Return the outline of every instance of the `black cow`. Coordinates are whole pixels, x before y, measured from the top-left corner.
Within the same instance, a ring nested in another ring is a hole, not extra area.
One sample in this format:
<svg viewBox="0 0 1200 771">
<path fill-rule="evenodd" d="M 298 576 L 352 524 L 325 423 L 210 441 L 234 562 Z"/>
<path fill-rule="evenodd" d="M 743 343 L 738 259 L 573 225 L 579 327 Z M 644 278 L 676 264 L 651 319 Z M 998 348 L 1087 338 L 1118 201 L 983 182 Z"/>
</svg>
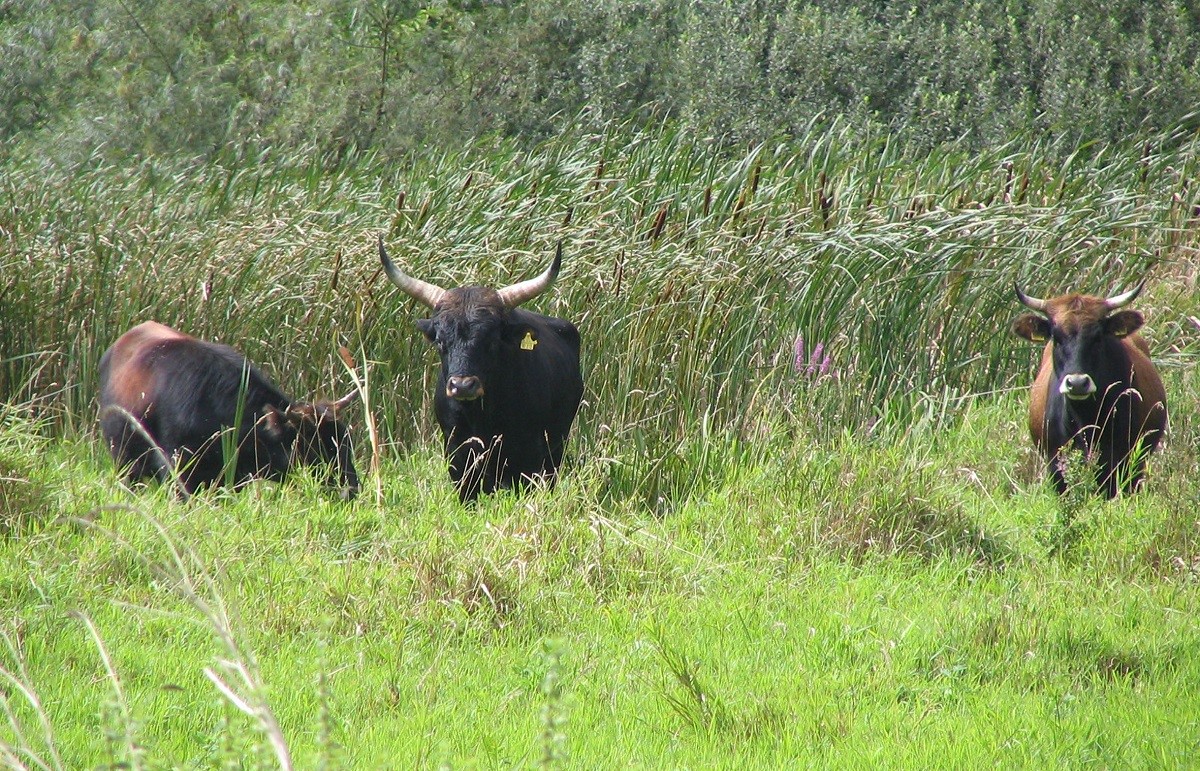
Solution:
<svg viewBox="0 0 1200 771">
<path fill-rule="evenodd" d="M 1142 480 L 1146 456 L 1157 448 L 1165 431 L 1168 419 L 1164 386 L 1149 356 L 1149 346 L 1138 333 L 1145 320 L 1140 312 L 1121 308 L 1139 295 L 1144 283 L 1130 291 L 1109 299 L 1079 294 L 1070 294 L 1045 300 L 1026 295 L 1014 285 L 1019 301 L 1039 314 L 1024 314 L 1013 322 L 1013 332 L 1022 338 L 1045 344 L 1041 366 L 1030 393 L 1029 428 L 1034 442 L 1046 458 L 1058 492 L 1067 490 L 1059 453 L 1064 446 L 1075 447 L 1098 462 L 1098 484 L 1108 497 L 1138 489 Z"/>
<path fill-rule="evenodd" d="M 561 243 L 550 268 L 538 277 L 499 290 L 475 285 L 447 290 L 405 275 L 391 262 L 380 237 L 378 254 L 390 280 L 407 294 L 432 309 L 433 316 L 416 324 L 440 354 L 441 368 L 435 395 L 435 412 L 443 434 L 450 475 L 463 502 L 473 501 L 480 494 L 508 488 L 522 488 L 537 479 L 553 487 L 563 455 L 564 446 L 583 395 L 579 333 L 571 322 L 517 308 L 522 303 L 548 290 L 561 270 Z"/>
<path fill-rule="evenodd" d="M 334 402 L 294 403 L 236 350 L 228 346 L 199 340 L 150 320 L 127 331 L 105 353 L 100 362 L 100 419 L 102 434 L 115 461 L 131 483 L 153 476 L 166 484 L 176 471 L 183 489 L 189 495 L 202 486 L 219 485 L 226 479 L 227 452 L 235 449 L 232 476 L 239 486 L 254 478 L 282 480 L 293 466 L 320 464 L 328 468 L 328 484 L 340 486 L 343 500 L 351 499 L 359 490 L 348 429 L 339 414 L 356 398 L 356 391 Z"/>
</svg>

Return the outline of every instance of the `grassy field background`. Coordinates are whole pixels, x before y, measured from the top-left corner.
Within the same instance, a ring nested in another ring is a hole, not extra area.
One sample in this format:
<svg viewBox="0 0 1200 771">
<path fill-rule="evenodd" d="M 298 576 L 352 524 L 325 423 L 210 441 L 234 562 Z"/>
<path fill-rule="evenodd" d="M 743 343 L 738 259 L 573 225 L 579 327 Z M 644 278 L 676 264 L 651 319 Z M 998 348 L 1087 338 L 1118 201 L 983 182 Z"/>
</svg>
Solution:
<svg viewBox="0 0 1200 771">
<path fill-rule="evenodd" d="M 1155 137 L 1058 161 L 1032 138 L 986 153 L 911 155 L 886 139 L 825 130 L 789 147 L 757 146 L 731 158 L 672 130 L 568 133 L 529 152 L 493 142 L 414 156 L 402 166 L 263 156 L 202 165 L 56 168 L 32 159 L 12 159 L 1 182 L 0 555 L 2 758 L 13 767 L 582 767 L 1094 765 L 1182 766 L 1200 752 L 1197 514 L 1200 485 L 1195 149 L 1189 137 Z M 94 431 L 96 361 L 116 335 L 147 317 L 240 347 L 297 397 L 345 392 L 355 377 L 367 383 L 357 454 L 360 471 L 376 467 L 354 505 L 337 504 L 308 477 L 177 503 L 163 490 L 129 492 L 119 485 Z M 430 407 L 437 360 L 411 324 L 420 312 L 381 277 L 373 243 L 380 232 L 406 271 L 441 284 L 506 283 L 541 271 L 561 238 L 567 255 L 559 287 L 532 306 L 573 319 L 583 332 L 586 396 L 559 489 L 460 509 L 446 476 Z M 1105 503 L 1076 488 L 1061 500 L 1048 491 L 1024 430 L 1024 397 L 1038 353 L 1007 332 L 1018 310 L 1011 282 L 1043 296 L 1073 289 L 1111 295 L 1150 272 L 1139 307 L 1168 388 L 1173 428 L 1142 495 Z M 343 344 L 356 359 L 351 373 L 336 352 Z"/>
</svg>

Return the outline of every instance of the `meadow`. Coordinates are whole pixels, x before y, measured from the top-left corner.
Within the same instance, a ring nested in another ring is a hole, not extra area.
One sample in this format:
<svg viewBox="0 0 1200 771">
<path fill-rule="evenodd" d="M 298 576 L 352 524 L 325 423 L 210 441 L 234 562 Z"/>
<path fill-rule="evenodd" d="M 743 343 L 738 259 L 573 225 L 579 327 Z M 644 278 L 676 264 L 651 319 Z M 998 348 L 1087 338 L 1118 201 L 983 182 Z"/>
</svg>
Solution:
<svg viewBox="0 0 1200 771">
<path fill-rule="evenodd" d="M 0 183 L 0 609 L 0 757 L 12 768 L 758 767 L 1187 766 L 1200 752 L 1200 623 L 1197 251 L 1194 137 L 1161 135 L 1068 153 L 1027 136 L 985 153 L 949 146 L 928 154 L 835 123 L 788 143 L 724 152 L 671 128 L 575 129 L 529 150 L 497 140 L 413 154 L 401 164 L 308 155 L 225 157 L 199 165 L 91 163 L 67 169 L 33 158 L 11 158 Z M 96 362 L 112 339 L 146 317 L 240 347 L 297 397 L 338 394 L 361 383 L 357 458 L 365 489 L 354 504 L 339 503 L 308 476 L 178 502 L 163 488 L 128 490 L 119 483 L 94 429 Z M 386 283 L 373 248 L 380 233 L 405 271 L 440 284 L 505 283 L 541 272 L 561 239 L 566 255 L 558 286 L 531 307 L 573 319 L 583 334 L 586 393 L 559 488 L 460 507 L 446 476 L 430 401 L 438 361 L 411 322 L 422 312 Z M 1012 282 L 1042 297 L 1074 289 L 1111 295 L 1150 275 L 1138 303 L 1171 401 L 1171 433 L 1142 493 L 1107 503 L 1080 486 L 1053 496 L 1025 433 L 1024 399 L 1038 353 L 1007 329 L 1019 311 Z"/>
</svg>

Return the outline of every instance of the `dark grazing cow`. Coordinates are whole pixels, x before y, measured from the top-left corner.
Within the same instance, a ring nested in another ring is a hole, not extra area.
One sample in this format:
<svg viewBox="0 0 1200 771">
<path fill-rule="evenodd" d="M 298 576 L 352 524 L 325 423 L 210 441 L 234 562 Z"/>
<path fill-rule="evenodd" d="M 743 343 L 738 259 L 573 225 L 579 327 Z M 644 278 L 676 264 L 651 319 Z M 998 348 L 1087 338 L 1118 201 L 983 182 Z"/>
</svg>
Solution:
<svg viewBox="0 0 1200 771">
<path fill-rule="evenodd" d="M 130 483 L 152 476 L 167 484 L 176 470 L 187 495 L 202 486 L 219 485 L 225 480 L 227 453 L 236 447 L 236 458 L 231 458 L 233 479 L 239 486 L 253 478 L 282 480 L 293 466 L 320 464 L 326 467 L 328 484 L 340 486 L 342 499 L 351 499 L 359 490 L 348 429 L 339 414 L 356 398 L 356 391 L 334 402 L 294 403 L 236 350 L 228 346 L 199 340 L 151 320 L 127 331 L 105 353 L 100 362 L 100 420 L 102 433 L 117 466 L 125 469 Z"/>
<path fill-rule="evenodd" d="M 574 324 L 517 307 L 547 290 L 559 274 L 562 252 L 560 244 L 551 266 L 541 276 L 500 289 L 469 286 L 447 290 L 405 275 L 391 262 L 380 237 L 378 253 L 389 279 L 408 295 L 432 309 L 432 318 L 418 320 L 417 326 L 440 353 L 441 367 L 435 394 L 435 412 L 443 434 L 450 475 L 463 502 L 473 501 L 480 494 L 507 488 L 521 488 L 535 479 L 554 485 L 566 441 L 582 397 L 583 383 L 580 366 L 580 336 Z"/>
<path fill-rule="evenodd" d="M 1145 281 L 1133 290 L 1108 299 L 1075 293 L 1045 300 L 1026 295 L 1014 284 L 1019 301 L 1039 314 L 1023 314 L 1013 322 L 1013 333 L 1032 342 L 1046 342 L 1039 372 L 1031 390 L 1028 424 L 1035 444 L 1046 458 L 1058 492 L 1067 490 L 1059 451 L 1066 446 L 1076 448 L 1097 462 L 1097 484 L 1108 497 L 1135 490 L 1141 485 L 1146 457 L 1159 446 L 1168 422 L 1164 386 L 1149 357 L 1149 347 L 1137 331 L 1145 322 L 1141 312 L 1122 308 L 1138 296 Z"/>
</svg>

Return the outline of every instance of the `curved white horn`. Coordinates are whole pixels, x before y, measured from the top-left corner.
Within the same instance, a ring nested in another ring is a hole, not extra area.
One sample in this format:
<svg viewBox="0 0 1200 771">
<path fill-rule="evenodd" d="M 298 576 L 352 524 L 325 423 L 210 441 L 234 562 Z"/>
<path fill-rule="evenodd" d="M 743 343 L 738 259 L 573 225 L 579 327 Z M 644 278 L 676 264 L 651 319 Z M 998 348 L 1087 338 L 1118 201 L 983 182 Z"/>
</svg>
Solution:
<svg viewBox="0 0 1200 771">
<path fill-rule="evenodd" d="M 549 268 L 539 276 L 498 290 L 498 294 L 506 307 L 514 308 L 549 289 L 557 278 L 561 266 L 562 254 L 562 245 L 561 240 L 557 246 L 555 256 Z"/>
<path fill-rule="evenodd" d="M 1035 311 L 1045 313 L 1046 309 L 1046 301 L 1042 299 L 1024 294 L 1014 280 L 1013 287 L 1019 301 L 1024 305 Z"/>
<path fill-rule="evenodd" d="M 382 235 L 380 234 L 378 243 L 379 253 L 382 265 L 390 280 L 394 284 L 411 297 L 432 309 L 436 307 L 445 294 L 445 290 L 436 285 L 413 278 L 400 271 L 389 258 L 385 249 Z"/>
<path fill-rule="evenodd" d="M 1143 279 L 1135 288 L 1117 296 L 1105 299 L 1105 306 L 1110 310 L 1114 310 L 1128 304 L 1138 296 L 1144 287 L 1147 279 Z"/>
</svg>

